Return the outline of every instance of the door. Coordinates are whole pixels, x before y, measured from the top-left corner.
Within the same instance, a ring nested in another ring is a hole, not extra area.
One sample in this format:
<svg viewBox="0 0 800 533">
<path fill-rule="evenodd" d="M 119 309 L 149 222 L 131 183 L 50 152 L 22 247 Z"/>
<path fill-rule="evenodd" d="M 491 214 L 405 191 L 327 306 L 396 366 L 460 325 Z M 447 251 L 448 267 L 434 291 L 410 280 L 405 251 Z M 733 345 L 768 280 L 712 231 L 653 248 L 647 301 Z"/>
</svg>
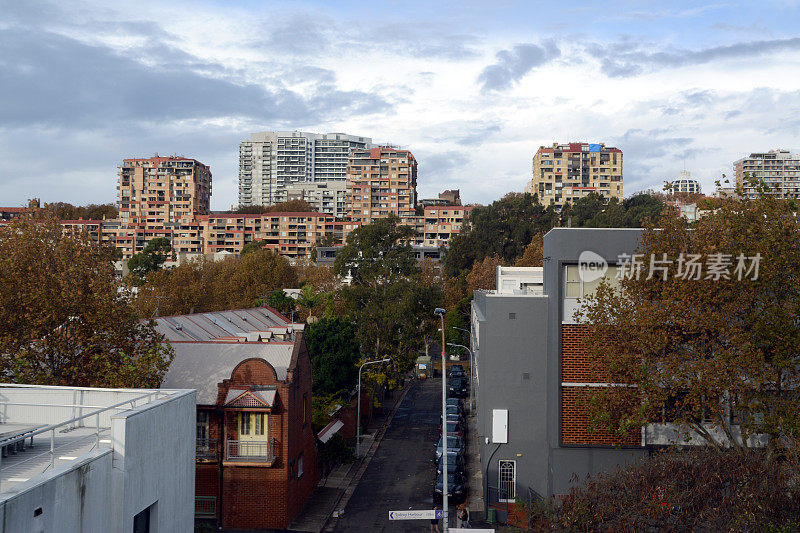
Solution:
<svg viewBox="0 0 800 533">
<path fill-rule="evenodd" d="M 498 473 L 499 477 L 498 487 L 499 489 L 499 502 L 514 502 L 516 497 L 515 490 L 516 486 L 515 481 L 515 461 L 511 460 L 500 460 Z"/>
<path fill-rule="evenodd" d="M 268 417 L 266 413 L 260 412 L 239 412 L 237 433 L 238 441 L 238 456 L 268 456 Z"/>
</svg>

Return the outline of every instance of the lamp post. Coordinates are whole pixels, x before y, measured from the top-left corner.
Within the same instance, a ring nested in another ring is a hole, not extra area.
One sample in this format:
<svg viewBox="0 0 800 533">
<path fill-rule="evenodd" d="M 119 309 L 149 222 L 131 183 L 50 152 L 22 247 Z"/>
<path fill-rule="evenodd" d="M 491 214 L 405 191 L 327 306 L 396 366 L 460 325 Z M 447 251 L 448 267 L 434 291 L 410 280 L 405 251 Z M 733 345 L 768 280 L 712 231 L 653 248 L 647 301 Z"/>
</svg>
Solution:
<svg viewBox="0 0 800 533">
<path fill-rule="evenodd" d="M 452 343 L 447 343 L 448 346 L 450 346 L 462 348 L 468 351 L 470 358 L 470 396 L 469 401 L 470 415 L 474 414 L 473 413 L 473 371 L 474 373 L 473 364 L 474 359 L 473 354 L 471 349 L 463 345 Z"/>
<path fill-rule="evenodd" d="M 443 532 L 447 533 L 449 529 L 448 494 L 448 470 L 447 429 L 446 398 L 447 397 L 446 378 L 445 332 L 444 321 L 446 310 L 442 308 L 436 308 L 434 314 L 440 317 L 442 338 L 441 352 L 442 362 L 442 460 L 443 464 L 442 469 L 443 518 Z"/>
<path fill-rule="evenodd" d="M 374 364 L 386 362 L 390 362 L 392 359 L 386 358 L 381 360 L 371 361 L 366 362 L 360 365 L 359 370 L 358 384 L 357 417 L 357 430 L 356 453 L 356 457 L 360 459 L 360 439 L 361 433 L 360 429 L 361 425 L 360 412 L 361 404 L 362 400 L 361 395 L 361 372 L 364 366 Z"/>
</svg>

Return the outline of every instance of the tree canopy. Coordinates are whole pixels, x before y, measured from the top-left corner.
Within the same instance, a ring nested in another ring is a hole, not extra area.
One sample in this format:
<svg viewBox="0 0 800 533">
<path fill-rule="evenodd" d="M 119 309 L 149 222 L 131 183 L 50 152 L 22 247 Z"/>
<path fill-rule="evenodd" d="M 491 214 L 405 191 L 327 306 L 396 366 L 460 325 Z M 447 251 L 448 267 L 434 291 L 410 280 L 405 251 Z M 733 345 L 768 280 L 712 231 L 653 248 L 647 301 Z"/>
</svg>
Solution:
<svg viewBox="0 0 800 533">
<path fill-rule="evenodd" d="M 142 285 L 149 273 L 159 270 L 170 257 L 170 253 L 172 249 L 171 243 L 169 239 L 165 237 L 156 237 L 149 241 L 145 248 L 141 252 L 134 255 L 128 260 L 127 265 L 134 285 Z"/>
<path fill-rule="evenodd" d="M 86 233 L 64 233 L 55 218 L 37 219 L 22 216 L 0 231 L 0 371 L 4 380 L 19 383 L 106 387 L 157 387 L 171 362 L 172 349 L 161 344 L 161 337 L 150 323 L 140 322 L 124 297 L 120 296 L 113 266 L 113 249 L 96 244 Z"/>
<path fill-rule="evenodd" d="M 357 365 L 360 359 L 360 352 L 357 340 L 356 327 L 347 317 L 327 317 L 308 325 L 305 331 L 306 344 L 312 359 L 313 387 L 315 394 L 332 394 L 341 396 L 343 392 L 351 390 L 357 379 Z"/>
<path fill-rule="evenodd" d="M 772 444 L 798 435 L 800 389 L 796 386 L 800 377 L 800 281 L 797 271 L 800 260 L 800 223 L 790 204 L 767 196 L 753 200 L 715 200 L 713 211 L 692 225 L 669 209 L 656 228 L 652 223 L 645 231 L 637 258 L 632 259 L 618 291 L 603 285 L 584 307 L 583 318 L 588 323 L 587 350 L 610 382 L 634 385 L 593 391 L 594 419 L 620 433 L 636 432 L 643 424 L 666 421 L 676 424 L 713 445 L 746 448 L 756 443 L 747 439 L 760 434 L 769 436 Z M 659 267 L 650 275 L 650 264 Z M 644 271 L 636 276 L 638 263 Z"/>
</svg>

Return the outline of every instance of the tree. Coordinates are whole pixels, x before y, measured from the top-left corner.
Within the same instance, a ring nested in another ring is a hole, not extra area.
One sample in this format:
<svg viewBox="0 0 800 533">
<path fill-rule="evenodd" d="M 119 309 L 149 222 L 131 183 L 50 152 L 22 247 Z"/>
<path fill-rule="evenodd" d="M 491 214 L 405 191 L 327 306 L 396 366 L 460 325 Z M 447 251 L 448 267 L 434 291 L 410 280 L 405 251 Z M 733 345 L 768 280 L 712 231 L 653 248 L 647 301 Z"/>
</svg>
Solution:
<svg viewBox="0 0 800 533">
<path fill-rule="evenodd" d="M 84 206 L 75 206 L 71 204 L 62 202 L 51 203 L 45 204 L 44 210 L 52 214 L 56 218 L 60 220 L 75 220 L 79 219 L 92 220 L 114 219 L 118 217 L 118 210 L 114 204 L 91 204 Z"/>
<path fill-rule="evenodd" d="M 270 292 L 266 300 L 267 305 L 285 314 L 287 314 L 294 310 L 297 304 L 295 300 L 286 294 L 281 288 Z"/>
<path fill-rule="evenodd" d="M 357 365 L 360 359 L 360 354 L 355 325 L 348 318 L 323 318 L 315 323 L 308 325 L 305 331 L 305 339 L 312 361 L 313 386 L 314 394 L 333 395 L 341 396 L 345 392 L 353 389 L 356 384 L 358 370 Z"/>
<path fill-rule="evenodd" d="M 498 255 L 507 265 L 515 262 L 523 253 L 524 249 L 531 241 L 535 234 L 547 231 L 558 223 L 558 215 L 552 206 L 544 207 L 538 201 L 535 195 L 512 193 L 486 207 L 479 206 L 472 210 L 468 227 L 460 234 L 451 239 L 450 248 L 444 256 L 443 266 L 445 275 L 452 278 L 470 270 L 476 261 L 482 261 L 486 256 Z"/>
<path fill-rule="evenodd" d="M 419 273 L 419 267 L 409 241 L 416 236 L 413 228 L 399 224 L 399 218 L 394 215 L 390 216 L 360 227 L 348 235 L 347 242 L 337 254 L 334 264 L 334 270 L 340 277 L 352 276 L 353 283 L 359 285 L 382 285 Z"/>
<path fill-rule="evenodd" d="M 800 262 L 800 224 L 790 203 L 766 196 L 753 200 L 715 200 L 712 213 L 696 222 L 693 229 L 671 209 L 666 212 L 658 229 L 651 225 L 645 230 L 639 251 L 646 266 L 654 257 L 664 269 L 651 276 L 646 272 L 620 280 L 620 291 L 602 284 L 594 298 L 587 301 L 581 316 L 587 323 L 586 349 L 608 382 L 632 385 L 594 390 L 590 398 L 595 421 L 622 434 L 637 432 L 644 423 L 670 422 L 716 447 L 731 446 L 744 450 L 756 443 L 750 437 L 767 434 L 771 447 L 798 436 L 800 390 L 795 386 L 800 378 L 800 278 L 797 273 Z M 693 258 L 702 270 L 696 280 L 689 260 Z"/>
<path fill-rule="evenodd" d="M 140 322 L 125 298 L 120 295 L 113 265 L 113 249 L 96 244 L 86 233 L 63 233 L 60 224 L 53 218 L 36 219 L 22 216 L 0 231 L 0 372 L 4 381 L 56 385 L 107 387 L 158 387 L 172 359 L 172 349 L 163 344 L 152 323 Z"/>
<path fill-rule="evenodd" d="M 533 238 L 524 251 L 521 257 L 514 265 L 518 267 L 543 267 L 543 233 L 537 233 Z"/>
<path fill-rule="evenodd" d="M 187 261 L 172 269 L 154 271 L 149 274 L 144 285 L 140 286 L 134 302 L 140 317 L 153 317 L 157 307 L 160 315 L 180 314 L 252 307 L 260 299 L 275 290 L 297 286 L 298 282 L 296 272 L 286 258 L 276 254 L 270 250 L 260 249 L 237 258 L 229 257 L 221 261 L 201 260 Z"/>
<path fill-rule="evenodd" d="M 152 272 L 159 270 L 169 257 L 172 247 L 169 239 L 165 237 L 157 237 L 149 241 L 141 253 L 133 255 L 127 262 L 128 268 L 134 285 L 139 285 L 143 284 L 147 275 Z"/>
</svg>

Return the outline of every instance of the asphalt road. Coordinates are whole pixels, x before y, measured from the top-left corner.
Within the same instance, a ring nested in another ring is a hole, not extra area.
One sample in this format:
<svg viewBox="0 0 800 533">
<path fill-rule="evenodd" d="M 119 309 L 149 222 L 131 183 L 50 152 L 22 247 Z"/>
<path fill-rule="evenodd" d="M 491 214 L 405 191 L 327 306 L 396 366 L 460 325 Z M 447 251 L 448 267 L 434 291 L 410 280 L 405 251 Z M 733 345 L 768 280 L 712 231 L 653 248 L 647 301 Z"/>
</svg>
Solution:
<svg viewBox="0 0 800 533">
<path fill-rule="evenodd" d="M 439 423 L 441 412 L 441 380 L 435 379 L 415 383 L 402 402 L 345 510 L 344 516 L 338 520 L 336 531 L 344 532 L 357 531 L 399 531 L 428 532 L 429 520 L 390 521 L 388 515 L 390 510 L 433 509 L 434 505 L 441 507 L 441 500 L 434 503 L 432 493 L 435 479 L 434 448 L 439 436 Z"/>
</svg>

